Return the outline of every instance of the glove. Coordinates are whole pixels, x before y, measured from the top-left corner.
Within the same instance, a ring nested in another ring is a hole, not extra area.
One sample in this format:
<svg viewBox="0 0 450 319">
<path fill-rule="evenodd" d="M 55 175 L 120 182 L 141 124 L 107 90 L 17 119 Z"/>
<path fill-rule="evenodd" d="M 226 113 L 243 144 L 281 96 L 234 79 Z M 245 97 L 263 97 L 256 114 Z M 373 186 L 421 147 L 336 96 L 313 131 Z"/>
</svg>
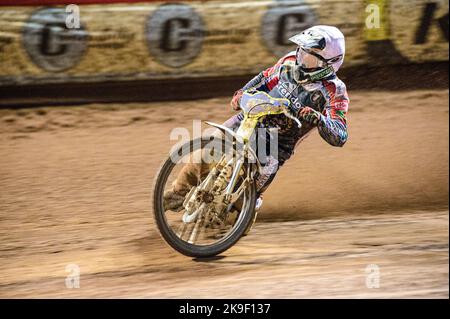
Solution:
<svg viewBox="0 0 450 319">
<path fill-rule="evenodd" d="M 318 125 L 322 119 L 322 114 L 309 107 L 303 107 L 299 112 L 299 118 L 309 123 L 314 125 Z"/>
<path fill-rule="evenodd" d="M 239 90 L 234 93 L 234 94 L 230 104 L 233 110 L 238 111 L 240 108 L 240 101 L 243 94 L 243 90 Z"/>
</svg>

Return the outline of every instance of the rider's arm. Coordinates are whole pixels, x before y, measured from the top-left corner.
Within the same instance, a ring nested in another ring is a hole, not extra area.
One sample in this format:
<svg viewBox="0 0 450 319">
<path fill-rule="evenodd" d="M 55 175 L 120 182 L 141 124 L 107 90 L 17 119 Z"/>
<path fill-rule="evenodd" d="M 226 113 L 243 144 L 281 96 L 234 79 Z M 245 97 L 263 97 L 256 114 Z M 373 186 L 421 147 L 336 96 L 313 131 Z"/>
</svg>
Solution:
<svg viewBox="0 0 450 319">
<path fill-rule="evenodd" d="M 331 145 L 341 147 L 345 144 L 348 138 L 347 125 L 347 116 L 349 100 L 344 87 L 337 90 L 335 84 L 330 83 L 325 86 L 327 98 L 327 104 L 322 114 L 321 119 L 318 124 L 318 130 L 321 137 Z"/>
<path fill-rule="evenodd" d="M 266 77 L 264 75 L 264 71 L 258 74 L 243 87 L 235 92 L 231 101 L 231 107 L 235 110 L 239 110 L 240 106 L 239 107 L 241 97 L 242 97 L 244 91 L 250 90 L 254 90 L 263 91 L 267 93 L 271 90 L 268 89 L 267 81 Z"/>
<path fill-rule="evenodd" d="M 257 75 L 246 84 L 241 90 L 241 91 L 254 90 L 269 92 L 267 85 L 266 77 L 264 76 L 264 72 L 261 72 Z"/>
<path fill-rule="evenodd" d="M 261 91 L 268 93 L 278 84 L 280 71 L 283 64 L 288 60 L 294 58 L 289 55 L 282 58 L 273 66 L 261 72 L 257 75 L 245 85 L 242 89 L 244 91 L 251 89 Z"/>
<path fill-rule="evenodd" d="M 289 54 L 282 58 L 273 66 L 261 72 L 248 82 L 244 87 L 237 91 L 235 93 L 231 102 L 232 107 L 236 110 L 239 109 L 239 101 L 244 91 L 251 90 L 255 90 L 262 91 L 268 93 L 278 84 L 280 71 L 283 64 L 287 61 L 291 60 L 295 60 L 295 55 Z"/>
</svg>

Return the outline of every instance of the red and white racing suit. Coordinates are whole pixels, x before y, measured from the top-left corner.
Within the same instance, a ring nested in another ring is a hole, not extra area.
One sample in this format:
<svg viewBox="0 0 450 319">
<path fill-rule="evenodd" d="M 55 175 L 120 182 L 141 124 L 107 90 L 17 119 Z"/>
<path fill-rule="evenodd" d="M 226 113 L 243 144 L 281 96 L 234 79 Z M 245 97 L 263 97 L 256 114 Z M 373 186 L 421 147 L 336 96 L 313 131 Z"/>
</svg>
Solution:
<svg viewBox="0 0 450 319">
<path fill-rule="evenodd" d="M 271 116 L 271 124 L 279 128 L 278 135 L 278 158 L 269 163 L 266 173 L 262 173 L 257 180 L 257 186 L 260 193 L 264 191 L 273 179 L 278 170 L 292 155 L 296 146 L 309 135 L 316 126 L 321 137 L 332 146 L 342 147 L 346 142 L 348 137 L 346 116 L 348 111 L 349 101 L 345 84 L 334 74 L 322 80 L 301 85 L 294 80 L 293 72 L 296 60 L 294 51 L 282 58 L 273 66 L 261 72 L 246 84 L 240 91 L 252 90 L 263 91 L 276 98 L 286 98 L 290 100 L 292 108 L 295 114 L 303 107 L 309 107 L 320 113 L 320 119 L 317 125 L 313 125 L 299 118 L 302 123 L 300 130 L 294 122 L 283 115 Z M 243 113 L 238 113 L 223 124 L 231 129 L 236 129 L 243 118 Z"/>
<path fill-rule="evenodd" d="M 252 90 L 263 91 L 276 98 L 288 98 L 294 113 L 305 107 L 309 107 L 318 112 L 320 119 L 316 125 L 302 120 L 302 127 L 300 128 L 290 119 L 283 115 L 273 115 L 266 117 L 262 126 L 266 128 L 277 127 L 277 152 L 276 157 L 269 155 L 260 160 L 264 165 L 256 180 L 258 193 L 263 193 L 274 178 L 278 170 L 292 155 L 296 146 L 309 135 L 311 131 L 317 127 L 320 134 L 325 141 L 334 146 L 343 146 L 347 140 L 347 122 L 346 117 L 349 101 L 344 83 L 334 75 L 320 81 L 300 85 L 293 79 L 293 71 L 295 64 L 295 53 L 290 53 L 281 59 L 272 67 L 261 72 L 250 81 L 239 91 Z M 183 168 L 173 184 L 173 191 L 182 195 L 186 194 L 192 186 L 197 184 L 200 177 L 207 170 L 207 166 L 187 163 Z M 239 113 L 226 121 L 223 125 L 231 129 L 237 129 L 243 119 L 243 114 Z M 266 140 L 270 143 L 273 139 L 269 136 Z M 270 150 L 272 145 L 265 148 Z M 264 128 L 263 132 L 269 132 Z M 271 133 L 263 133 L 266 135 Z"/>
</svg>

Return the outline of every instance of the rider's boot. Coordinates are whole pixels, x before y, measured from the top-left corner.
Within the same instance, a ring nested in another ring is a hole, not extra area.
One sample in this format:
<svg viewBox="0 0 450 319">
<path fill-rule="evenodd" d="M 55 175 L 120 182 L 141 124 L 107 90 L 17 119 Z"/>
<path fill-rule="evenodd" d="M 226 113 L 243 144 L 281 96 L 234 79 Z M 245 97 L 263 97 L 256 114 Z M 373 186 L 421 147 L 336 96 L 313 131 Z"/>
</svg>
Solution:
<svg viewBox="0 0 450 319">
<path fill-rule="evenodd" d="M 207 174 L 208 170 L 207 171 L 208 166 L 204 164 L 188 163 L 183 166 L 183 167 L 175 180 L 172 184 L 171 189 L 166 191 L 163 196 L 164 210 L 170 210 L 176 212 L 183 210 L 183 203 L 186 195 L 193 186 L 198 184 L 201 176 Z"/>
<path fill-rule="evenodd" d="M 186 194 L 181 193 L 176 191 L 172 189 L 173 190 L 166 191 L 163 196 L 163 200 L 164 210 L 170 210 L 176 212 L 181 211 L 183 208 L 182 204 L 183 204 Z"/>
</svg>

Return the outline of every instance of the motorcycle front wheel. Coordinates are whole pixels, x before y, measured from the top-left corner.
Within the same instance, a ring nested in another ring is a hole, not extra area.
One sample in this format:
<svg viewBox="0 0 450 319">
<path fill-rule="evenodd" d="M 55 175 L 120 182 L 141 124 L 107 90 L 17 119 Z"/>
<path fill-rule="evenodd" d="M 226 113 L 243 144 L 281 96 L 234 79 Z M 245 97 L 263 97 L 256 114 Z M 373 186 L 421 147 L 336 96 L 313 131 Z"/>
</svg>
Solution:
<svg viewBox="0 0 450 319">
<path fill-rule="evenodd" d="M 246 186 L 239 198 L 238 205 L 230 206 L 227 210 L 227 217 L 226 222 L 217 222 L 209 215 L 200 221 L 188 223 L 183 222 L 184 207 L 181 211 L 171 209 L 164 201 L 165 194 L 172 189 L 175 181 L 180 178 L 180 173 L 194 158 L 198 158 L 197 154 L 209 154 L 210 158 L 216 158 L 217 162 L 208 163 L 209 168 L 204 172 L 204 167 L 198 170 L 196 185 L 191 185 L 191 190 L 202 182 L 208 175 L 211 168 L 215 166 L 223 154 L 227 152 L 237 152 L 230 142 L 224 139 L 213 138 L 209 139 L 199 138 L 174 149 L 159 171 L 156 182 L 153 195 L 153 208 L 154 220 L 163 239 L 173 248 L 184 255 L 192 257 L 211 257 L 219 254 L 227 250 L 237 243 L 251 225 L 255 216 L 256 188 L 254 181 L 246 182 Z M 246 177 L 248 170 L 256 169 L 255 164 L 247 163 L 243 166 L 243 171 L 237 184 L 242 183 Z M 191 173 L 186 180 L 194 179 Z M 186 196 L 190 192 L 186 189 Z"/>
</svg>

